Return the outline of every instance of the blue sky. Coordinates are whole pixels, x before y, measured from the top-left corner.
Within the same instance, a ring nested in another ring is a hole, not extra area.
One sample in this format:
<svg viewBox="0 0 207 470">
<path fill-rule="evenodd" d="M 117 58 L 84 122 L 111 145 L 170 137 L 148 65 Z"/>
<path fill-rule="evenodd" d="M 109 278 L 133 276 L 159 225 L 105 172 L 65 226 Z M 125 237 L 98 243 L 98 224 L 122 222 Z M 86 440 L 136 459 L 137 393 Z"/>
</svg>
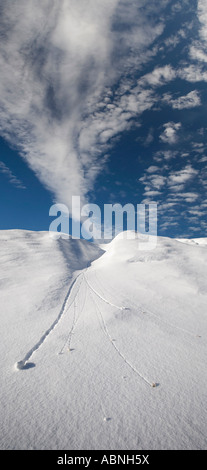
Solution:
<svg viewBox="0 0 207 470">
<path fill-rule="evenodd" d="M 158 204 L 158 234 L 163 236 L 182 237 L 205 237 L 207 230 L 206 214 L 207 210 L 207 126 L 206 122 L 207 100 L 207 0 L 157 1 L 113 0 L 92 0 L 44 1 L 24 0 L 1 2 L 0 89 L 0 162 L 1 204 L 0 229 L 21 228 L 33 230 L 49 230 L 49 207 L 55 202 L 65 204 L 71 209 L 72 196 L 80 195 L 83 203 L 92 202 L 101 206 L 107 203 Z"/>
</svg>

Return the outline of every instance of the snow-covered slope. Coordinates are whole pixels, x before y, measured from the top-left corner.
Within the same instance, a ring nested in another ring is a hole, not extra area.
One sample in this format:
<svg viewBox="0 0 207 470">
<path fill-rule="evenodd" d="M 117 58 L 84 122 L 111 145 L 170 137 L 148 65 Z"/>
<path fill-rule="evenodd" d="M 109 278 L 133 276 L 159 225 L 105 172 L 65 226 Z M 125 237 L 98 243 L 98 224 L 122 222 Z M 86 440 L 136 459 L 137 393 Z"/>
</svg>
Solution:
<svg viewBox="0 0 207 470">
<path fill-rule="evenodd" d="M 205 246 L 207 245 L 207 238 L 198 238 L 194 239 L 178 239 L 178 241 L 189 244 L 193 244 Z"/>
<path fill-rule="evenodd" d="M 5 449 L 168 449 L 207 449 L 206 431 L 207 331 L 207 248 L 204 243 L 191 243 L 159 237 L 156 249 L 149 251 L 141 251 L 138 239 L 123 239 L 120 235 L 110 243 L 101 247 L 82 240 L 53 240 L 47 232 L 38 233 L 14 230 L 0 232 L 1 341 L 0 346 L 1 389 L 0 406 L 1 428 L 0 448 Z"/>
</svg>

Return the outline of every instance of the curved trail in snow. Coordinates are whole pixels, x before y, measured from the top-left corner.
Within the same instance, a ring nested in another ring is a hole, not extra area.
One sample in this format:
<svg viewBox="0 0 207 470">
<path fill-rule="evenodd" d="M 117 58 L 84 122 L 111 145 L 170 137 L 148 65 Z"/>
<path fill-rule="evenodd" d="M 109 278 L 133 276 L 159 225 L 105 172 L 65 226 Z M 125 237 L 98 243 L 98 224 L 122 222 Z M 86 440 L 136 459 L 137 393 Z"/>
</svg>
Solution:
<svg viewBox="0 0 207 470">
<path fill-rule="evenodd" d="M 121 310 L 125 310 L 129 309 L 127 307 L 119 306 L 116 305 L 108 301 L 108 300 L 101 296 L 101 294 L 96 291 L 91 285 L 85 275 L 85 273 L 83 273 L 85 279 L 87 284 L 89 287 L 96 295 L 98 297 L 103 301 L 109 305 L 111 305 L 111 306 L 116 308 L 117 309 Z"/>
<path fill-rule="evenodd" d="M 101 319 L 101 320 L 103 331 L 110 341 L 110 342 L 116 351 L 122 359 L 131 369 L 137 375 L 146 383 L 150 386 L 153 387 L 157 387 L 158 384 L 150 381 L 130 363 L 114 342 L 112 336 L 111 336 L 101 311 L 93 297 L 92 293 L 91 295 L 92 299 L 95 306 L 96 314 L 98 311 Z M 88 285 L 94 294 L 94 290 Z M 98 297 L 102 300 L 101 296 Z"/>
<path fill-rule="evenodd" d="M 75 277 L 75 278 L 72 282 L 67 293 L 65 298 L 58 316 L 54 322 L 52 324 L 45 332 L 41 337 L 37 343 L 28 351 L 23 359 L 17 362 L 16 361 L 15 368 L 18 370 L 25 369 L 27 363 L 31 358 L 36 351 L 38 351 L 50 334 L 58 324 L 60 321 L 65 312 L 68 307 L 68 301 L 72 292 L 73 289 L 77 281 L 82 274 L 82 272 Z"/>
<path fill-rule="evenodd" d="M 147 308 L 142 304 L 136 305 L 138 304 L 136 304 L 130 300 L 130 303 L 133 308 L 141 314 L 152 316 L 156 318 L 159 322 L 164 324 L 168 326 L 173 329 L 180 331 L 187 334 L 187 335 L 198 338 L 198 339 L 202 337 L 201 336 L 200 333 L 196 333 L 189 330 L 185 328 L 178 326 L 163 318 L 159 315 L 153 312 Z M 96 278 L 99 284 L 100 283 L 101 284 L 100 278 L 99 280 L 96 272 Z M 130 310 L 130 306 L 126 309 L 129 310 Z M 104 285 L 104 290 L 106 290 L 106 288 Z M 99 296 L 100 298 L 102 297 L 100 296 Z"/>
<path fill-rule="evenodd" d="M 77 299 L 79 292 L 80 294 L 80 289 L 82 285 L 82 280 L 85 278 L 82 278 L 79 290 L 77 292 L 73 300 L 73 301 L 69 307 L 69 310 L 74 304 L 73 318 L 72 325 L 61 349 L 58 354 L 60 355 L 64 353 L 64 349 L 65 349 L 67 345 L 67 350 L 69 351 L 71 350 L 71 346 L 72 336 L 74 333 L 74 331 L 84 309 L 86 301 L 86 290 L 85 288 L 83 300 L 83 304 L 81 308 L 77 314 L 78 308 L 78 301 L 76 304 L 76 297 Z"/>
</svg>

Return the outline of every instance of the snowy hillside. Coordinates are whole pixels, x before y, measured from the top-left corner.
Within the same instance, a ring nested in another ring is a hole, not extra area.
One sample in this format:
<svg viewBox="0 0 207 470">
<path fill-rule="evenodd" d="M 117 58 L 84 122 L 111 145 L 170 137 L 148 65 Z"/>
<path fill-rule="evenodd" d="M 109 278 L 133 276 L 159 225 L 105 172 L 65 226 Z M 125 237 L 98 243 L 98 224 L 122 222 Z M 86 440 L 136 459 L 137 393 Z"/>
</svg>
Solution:
<svg viewBox="0 0 207 470">
<path fill-rule="evenodd" d="M 1 336 L 0 349 L 1 389 L 0 406 L 1 428 L 0 449 L 107 449 L 111 450 L 158 449 L 207 449 L 206 429 L 207 337 L 207 252 L 206 239 L 194 240 L 174 240 L 167 238 L 159 238 L 157 248 L 151 251 L 141 251 L 138 238 L 125 240 L 119 235 L 111 243 L 99 246 L 83 240 L 52 240 L 48 232 L 0 231 Z"/>
</svg>

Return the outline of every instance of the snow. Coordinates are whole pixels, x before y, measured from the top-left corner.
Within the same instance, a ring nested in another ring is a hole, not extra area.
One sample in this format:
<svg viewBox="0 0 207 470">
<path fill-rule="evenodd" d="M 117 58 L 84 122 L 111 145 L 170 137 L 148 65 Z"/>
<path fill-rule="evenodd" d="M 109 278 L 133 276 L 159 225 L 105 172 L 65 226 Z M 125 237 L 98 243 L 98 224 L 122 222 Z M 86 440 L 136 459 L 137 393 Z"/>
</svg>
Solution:
<svg viewBox="0 0 207 470">
<path fill-rule="evenodd" d="M 99 245 L 81 240 L 55 240 L 46 232 L 10 231 L 0 231 L 1 343 L 0 348 L 1 387 L 0 408 L 1 426 L 0 449 L 46 449 L 77 450 L 106 449 L 110 450 L 179 449 L 207 449 L 206 427 L 207 335 L 206 309 L 207 301 L 207 239 L 175 240 L 168 238 L 158 238 L 157 247 L 152 251 L 141 250 L 143 241 L 134 233 L 128 233 L 128 240 L 121 234 L 108 244 Z"/>
<path fill-rule="evenodd" d="M 195 239 L 178 239 L 178 241 L 185 243 L 191 244 L 202 245 L 207 245 L 207 238 L 199 238 Z"/>
</svg>

